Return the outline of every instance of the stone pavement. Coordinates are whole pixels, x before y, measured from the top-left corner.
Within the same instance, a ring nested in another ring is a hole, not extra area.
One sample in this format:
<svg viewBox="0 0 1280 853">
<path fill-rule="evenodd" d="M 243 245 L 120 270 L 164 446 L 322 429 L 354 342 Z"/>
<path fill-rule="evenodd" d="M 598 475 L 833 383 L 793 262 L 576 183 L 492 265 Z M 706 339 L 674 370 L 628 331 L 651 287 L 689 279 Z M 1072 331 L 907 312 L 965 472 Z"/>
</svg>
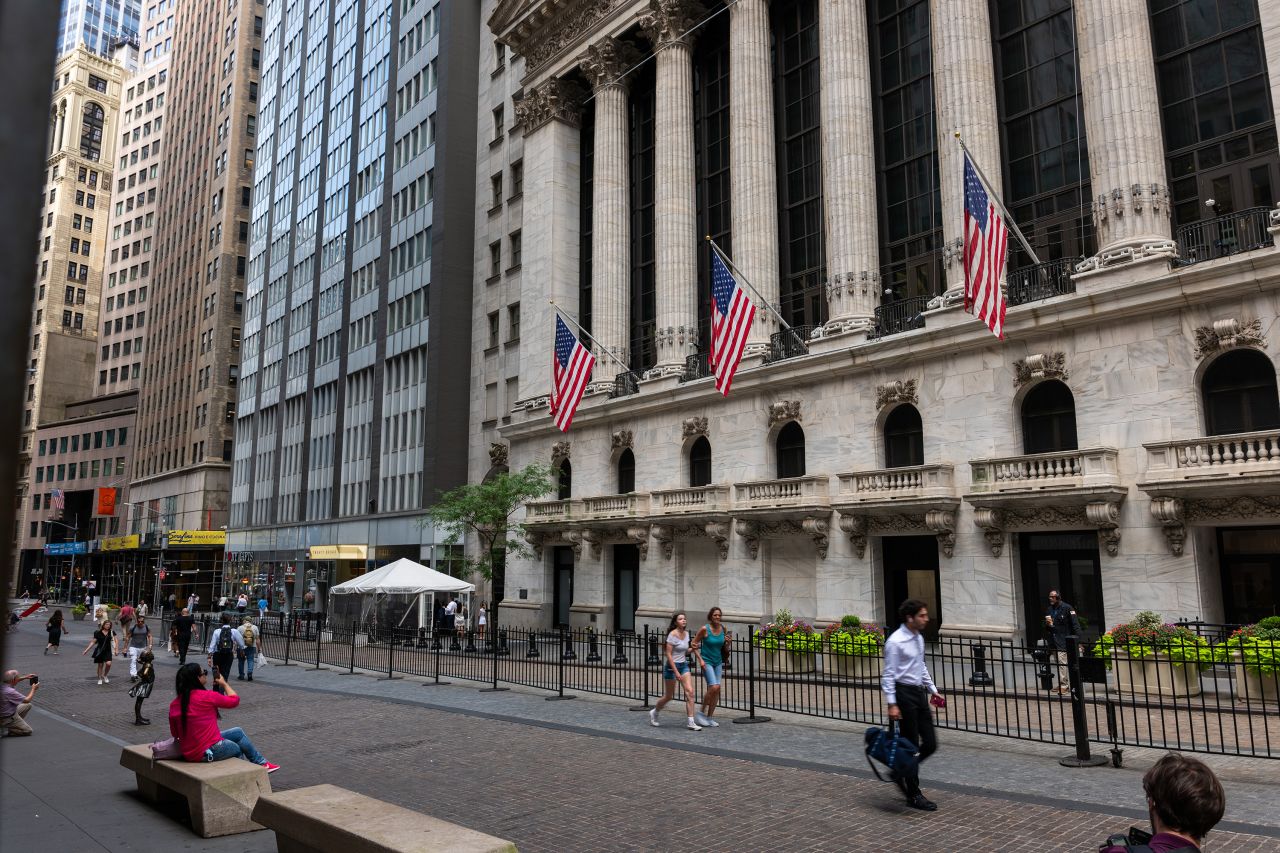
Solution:
<svg viewBox="0 0 1280 853">
<path fill-rule="evenodd" d="M 233 682 L 245 698 L 241 707 L 224 715 L 226 725 L 243 725 L 268 757 L 285 765 L 271 780 L 277 789 L 329 782 L 512 840 L 523 850 L 644 850 L 691 846 L 733 849 L 882 850 L 896 846 L 886 839 L 909 833 L 917 850 L 1091 850 L 1109 833 L 1144 821 L 1139 773 L 1153 759 L 1141 751 L 1126 750 L 1126 769 L 1065 770 L 1055 762 L 1064 749 L 943 731 L 941 751 L 925 765 L 925 788 L 941 807 L 934 815 L 906 810 L 891 787 L 869 779 L 856 726 L 805 719 L 687 732 L 675 707 L 663 714 L 664 727 L 654 730 L 621 702 L 583 695 L 570 702 L 546 702 L 542 692 L 481 693 L 474 682 L 425 687 L 419 679 L 378 680 L 373 677 L 269 665 L 251 683 Z M 161 736 L 163 729 L 132 727 L 126 676 L 98 688 L 88 658 L 77 657 L 88 635 L 74 623 L 61 657 L 41 657 L 42 634 L 28 627 L 10 640 L 9 665 L 43 673 L 39 706 L 111 737 L 136 743 Z M 1278 761 L 1210 758 L 1228 784 L 1229 823 L 1210 837 L 1214 851 L 1280 850 L 1280 817 L 1274 807 Z M 12 756 L 47 737 L 61 739 L 54 721 L 36 717 L 37 736 L 24 743 L 6 739 L 0 747 L 7 801 Z M 118 799 L 133 780 L 115 765 L 116 745 L 97 739 L 112 754 L 95 790 Z M 147 711 L 159 724 L 176 660 L 161 654 L 160 686 Z M 82 771 L 75 762 L 35 764 L 48 776 Z M 183 849 L 229 849 L 188 836 Z M 245 836 L 247 849 L 266 835 Z"/>
</svg>

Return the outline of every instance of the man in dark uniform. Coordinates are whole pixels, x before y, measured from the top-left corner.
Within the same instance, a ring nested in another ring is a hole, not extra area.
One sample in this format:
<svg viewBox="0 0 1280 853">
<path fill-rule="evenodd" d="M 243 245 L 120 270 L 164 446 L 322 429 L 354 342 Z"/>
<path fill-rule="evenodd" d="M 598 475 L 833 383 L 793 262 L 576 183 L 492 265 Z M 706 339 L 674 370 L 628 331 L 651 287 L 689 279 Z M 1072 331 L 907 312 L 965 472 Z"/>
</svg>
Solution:
<svg viewBox="0 0 1280 853">
<path fill-rule="evenodd" d="M 1045 618 L 1045 628 L 1049 635 L 1049 643 L 1054 653 L 1059 684 L 1057 691 L 1060 695 L 1070 692 L 1070 687 L 1067 666 L 1067 652 L 1069 637 L 1079 637 L 1080 631 L 1077 613 L 1073 606 L 1062 600 L 1056 589 L 1049 592 L 1049 604 Z"/>
</svg>

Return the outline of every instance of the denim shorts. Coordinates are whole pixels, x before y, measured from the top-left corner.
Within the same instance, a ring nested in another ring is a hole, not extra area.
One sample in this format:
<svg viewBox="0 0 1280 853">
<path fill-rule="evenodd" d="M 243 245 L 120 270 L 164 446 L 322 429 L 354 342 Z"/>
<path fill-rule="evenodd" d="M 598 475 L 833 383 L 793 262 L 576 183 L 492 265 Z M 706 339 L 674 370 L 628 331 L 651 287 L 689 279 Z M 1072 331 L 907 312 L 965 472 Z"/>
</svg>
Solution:
<svg viewBox="0 0 1280 853">
<path fill-rule="evenodd" d="M 664 663 L 663 668 L 663 676 L 664 680 L 676 680 L 677 677 L 676 673 L 672 671 L 669 663 Z M 685 675 L 689 673 L 689 667 L 687 662 L 679 662 L 676 665 L 678 671 L 681 676 Z"/>
<path fill-rule="evenodd" d="M 718 686 L 723 679 L 724 663 L 714 664 L 704 662 L 702 670 L 708 686 Z"/>
</svg>

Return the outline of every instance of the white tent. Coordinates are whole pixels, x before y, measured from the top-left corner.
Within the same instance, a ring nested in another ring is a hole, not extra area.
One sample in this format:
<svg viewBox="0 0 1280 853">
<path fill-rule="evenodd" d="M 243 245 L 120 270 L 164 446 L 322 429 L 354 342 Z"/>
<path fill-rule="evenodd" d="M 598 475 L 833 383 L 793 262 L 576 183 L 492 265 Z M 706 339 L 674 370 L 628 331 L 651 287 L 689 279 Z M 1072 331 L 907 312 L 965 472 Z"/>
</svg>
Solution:
<svg viewBox="0 0 1280 853">
<path fill-rule="evenodd" d="M 437 571 L 408 559 L 402 558 L 331 588 L 330 595 L 345 596 L 361 596 L 359 605 L 338 608 L 348 614 L 334 613 L 341 619 L 354 617 L 358 611 L 360 622 L 368 624 L 372 620 L 384 625 L 412 626 L 415 612 L 418 626 L 434 625 L 434 610 L 427 605 L 427 596 L 438 592 L 471 594 L 476 589 L 473 584 Z"/>
</svg>

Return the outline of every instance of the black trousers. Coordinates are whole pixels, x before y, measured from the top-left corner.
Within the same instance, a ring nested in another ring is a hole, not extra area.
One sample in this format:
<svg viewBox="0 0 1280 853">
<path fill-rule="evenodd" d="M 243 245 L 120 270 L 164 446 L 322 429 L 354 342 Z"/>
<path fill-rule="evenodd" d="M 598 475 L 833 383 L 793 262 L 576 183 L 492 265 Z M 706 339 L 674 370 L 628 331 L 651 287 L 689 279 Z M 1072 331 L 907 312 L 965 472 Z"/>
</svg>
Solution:
<svg viewBox="0 0 1280 853">
<path fill-rule="evenodd" d="M 896 695 L 901 716 L 900 727 L 901 735 L 917 744 L 920 750 L 918 761 L 921 764 L 938 749 L 931 709 L 928 700 L 929 693 L 923 686 L 900 683 L 896 683 Z M 909 798 L 921 794 L 918 773 L 914 773 L 903 779 L 904 792 Z"/>
<path fill-rule="evenodd" d="M 176 640 L 180 661 L 180 665 L 185 664 L 191 639 L 191 634 L 184 635 L 178 634 Z"/>
<path fill-rule="evenodd" d="M 215 652 L 212 656 L 213 663 L 224 678 L 229 678 L 232 673 L 232 668 L 234 664 L 234 652 Z M 211 672 L 210 677 L 210 682 L 214 681 Z"/>
</svg>

